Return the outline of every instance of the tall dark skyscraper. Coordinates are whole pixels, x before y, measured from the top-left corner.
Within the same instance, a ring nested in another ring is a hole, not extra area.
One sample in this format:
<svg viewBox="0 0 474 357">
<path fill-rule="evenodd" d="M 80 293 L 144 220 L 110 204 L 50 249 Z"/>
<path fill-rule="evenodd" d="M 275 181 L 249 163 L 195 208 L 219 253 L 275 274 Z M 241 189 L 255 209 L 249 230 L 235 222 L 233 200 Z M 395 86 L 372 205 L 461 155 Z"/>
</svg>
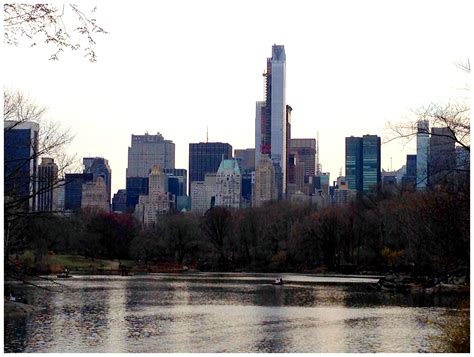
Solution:
<svg viewBox="0 0 474 357">
<path fill-rule="evenodd" d="M 216 173 L 222 160 L 232 158 L 232 147 L 229 143 L 214 142 L 210 143 L 189 143 L 189 191 L 191 194 L 191 183 L 194 181 L 204 181 L 205 175 L 207 173 Z"/>
<path fill-rule="evenodd" d="M 373 135 L 364 135 L 362 138 L 358 137 L 346 137 L 346 180 L 349 189 L 357 190 L 359 192 L 368 192 L 373 188 L 378 186 L 381 182 L 381 142 L 380 137 Z"/>
<path fill-rule="evenodd" d="M 352 137 L 346 137 L 346 147 L 345 145 L 346 150 L 345 165 L 346 171 L 345 175 L 347 184 L 349 189 L 353 190 L 362 191 L 362 138 L 356 137 L 350 136 Z"/>
<path fill-rule="evenodd" d="M 23 122 L 11 121 L 9 120 L 4 122 L 4 195 L 6 199 L 13 200 L 19 204 L 23 209 L 33 211 L 36 207 L 36 183 L 37 177 L 39 134 L 39 124 L 27 121 Z"/>
</svg>

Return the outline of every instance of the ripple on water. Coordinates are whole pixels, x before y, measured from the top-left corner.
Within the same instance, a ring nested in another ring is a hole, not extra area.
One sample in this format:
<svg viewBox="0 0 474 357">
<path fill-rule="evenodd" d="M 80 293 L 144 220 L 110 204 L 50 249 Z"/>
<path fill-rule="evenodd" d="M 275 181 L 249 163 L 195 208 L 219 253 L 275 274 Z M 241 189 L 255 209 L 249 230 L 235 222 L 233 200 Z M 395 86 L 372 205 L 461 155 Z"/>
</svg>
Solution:
<svg viewBox="0 0 474 357">
<path fill-rule="evenodd" d="M 387 295 L 372 290 L 363 284 L 338 285 L 312 284 L 293 282 L 281 287 L 270 286 L 265 275 L 239 276 L 228 281 L 201 274 L 197 277 L 153 276 L 149 278 L 131 277 L 100 277 L 75 279 L 67 282 L 61 291 L 28 290 L 28 297 L 40 310 L 23 319 L 5 320 L 5 352 L 427 352 L 431 345 L 430 338 L 438 333 L 431 320 L 436 320 L 446 309 L 442 307 L 434 307 L 431 302 L 400 295 Z"/>
</svg>

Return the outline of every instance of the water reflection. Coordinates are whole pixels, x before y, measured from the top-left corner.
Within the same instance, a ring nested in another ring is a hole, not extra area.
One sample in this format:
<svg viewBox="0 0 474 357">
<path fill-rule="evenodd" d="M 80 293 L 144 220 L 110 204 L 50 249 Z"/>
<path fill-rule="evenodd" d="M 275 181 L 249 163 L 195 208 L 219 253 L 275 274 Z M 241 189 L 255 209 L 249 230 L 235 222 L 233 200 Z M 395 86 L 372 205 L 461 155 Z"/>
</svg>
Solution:
<svg viewBox="0 0 474 357">
<path fill-rule="evenodd" d="M 198 278 L 181 276 L 175 279 L 171 276 L 119 277 L 93 277 L 75 278 L 65 282 L 62 291 L 27 290 L 28 298 L 40 309 L 26 318 L 5 320 L 5 352 L 425 352 L 430 350 L 430 337 L 439 333 L 427 320 L 436 320 L 445 309 L 432 306 L 448 304 L 450 300 L 435 300 L 429 297 L 381 293 L 364 284 L 336 285 L 330 283 L 310 284 L 303 279 L 280 286 L 273 286 L 266 276 L 252 275 L 247 280 L 241 273 L 236 279 L 216 280 L 214 275 L 205 276 L 201 274 Z"/>
</svg>

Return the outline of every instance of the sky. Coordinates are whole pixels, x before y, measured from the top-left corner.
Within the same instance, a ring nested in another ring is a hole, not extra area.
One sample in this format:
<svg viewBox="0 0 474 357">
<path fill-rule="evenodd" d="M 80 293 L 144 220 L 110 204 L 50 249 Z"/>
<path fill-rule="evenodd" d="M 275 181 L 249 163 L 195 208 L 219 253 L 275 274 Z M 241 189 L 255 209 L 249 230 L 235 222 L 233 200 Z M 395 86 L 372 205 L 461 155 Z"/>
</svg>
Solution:
<svg viewBox="0 0 474 357">
<path fill-rule="evenodd" d="M 381 135 L 383 143 L 391 137 L 386 123 L 415 119 L 414 110 L 434 102 L 446 102 L 462 94 L 468 78 L 454 63 L 465 60 L 470 56 L 473 29 L 469 1 L 272 1 L 240 1 L 165 1 L 99 2 L 94 17 L 109 34 L 96 34 L 98 62 L 90 64 L 80 51 L 62 53 L 59 61 L 48 61 L 55 48 L 46 45 L 13 47 L 2 44 L 2 82 L 5 87 L 20 90 L 48 109 L 47 117 L 72 130 L 76 138 L 67 149 L 78 157 L 99 156 L 108 159 L 112 170 L 112 192 L 124 188 L 128 149 L 132 134 L 159 133 L 176 144 L 176 168 L 188 168 L 188 143 L 206 141 L 206 129 L 211 141 L 229 142 L 234 149 L 255 148 L 255 102 L 263 100 L 263 73 L 273 44 L 285 45 L 286 55 L 287 104 L 292 106 L 292 138 L 315 138 L 319 130 L 320 144 L 320 161 L 323 171 L 331 173 L 331 182 L 344 172 L 345 136 Z M 382 145 L 382 169 L 399 169 L 405 162 L 406 154 L 415 153 L 414 143 L 397 141 Z M 82 9 L 87 11 L 97 5 L 90 2 L 78 2 Z"/>
</svg>

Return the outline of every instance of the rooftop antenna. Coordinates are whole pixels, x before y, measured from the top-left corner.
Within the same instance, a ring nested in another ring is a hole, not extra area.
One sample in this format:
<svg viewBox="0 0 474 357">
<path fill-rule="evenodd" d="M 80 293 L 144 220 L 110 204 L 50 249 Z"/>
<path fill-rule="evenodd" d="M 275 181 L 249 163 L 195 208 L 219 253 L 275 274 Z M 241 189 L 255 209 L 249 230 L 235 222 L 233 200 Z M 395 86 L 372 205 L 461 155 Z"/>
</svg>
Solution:
<svg viewBox="0 0 474 357">
<path fill-rule="evenodd" d="M 392 157 L 390 157 L 390 171 L 392 171 Z"/>
<path fill-rule="evenodd" d="M 208 127 L 206 127 L 206 143 L 208 143 Z"/>
</svg>

